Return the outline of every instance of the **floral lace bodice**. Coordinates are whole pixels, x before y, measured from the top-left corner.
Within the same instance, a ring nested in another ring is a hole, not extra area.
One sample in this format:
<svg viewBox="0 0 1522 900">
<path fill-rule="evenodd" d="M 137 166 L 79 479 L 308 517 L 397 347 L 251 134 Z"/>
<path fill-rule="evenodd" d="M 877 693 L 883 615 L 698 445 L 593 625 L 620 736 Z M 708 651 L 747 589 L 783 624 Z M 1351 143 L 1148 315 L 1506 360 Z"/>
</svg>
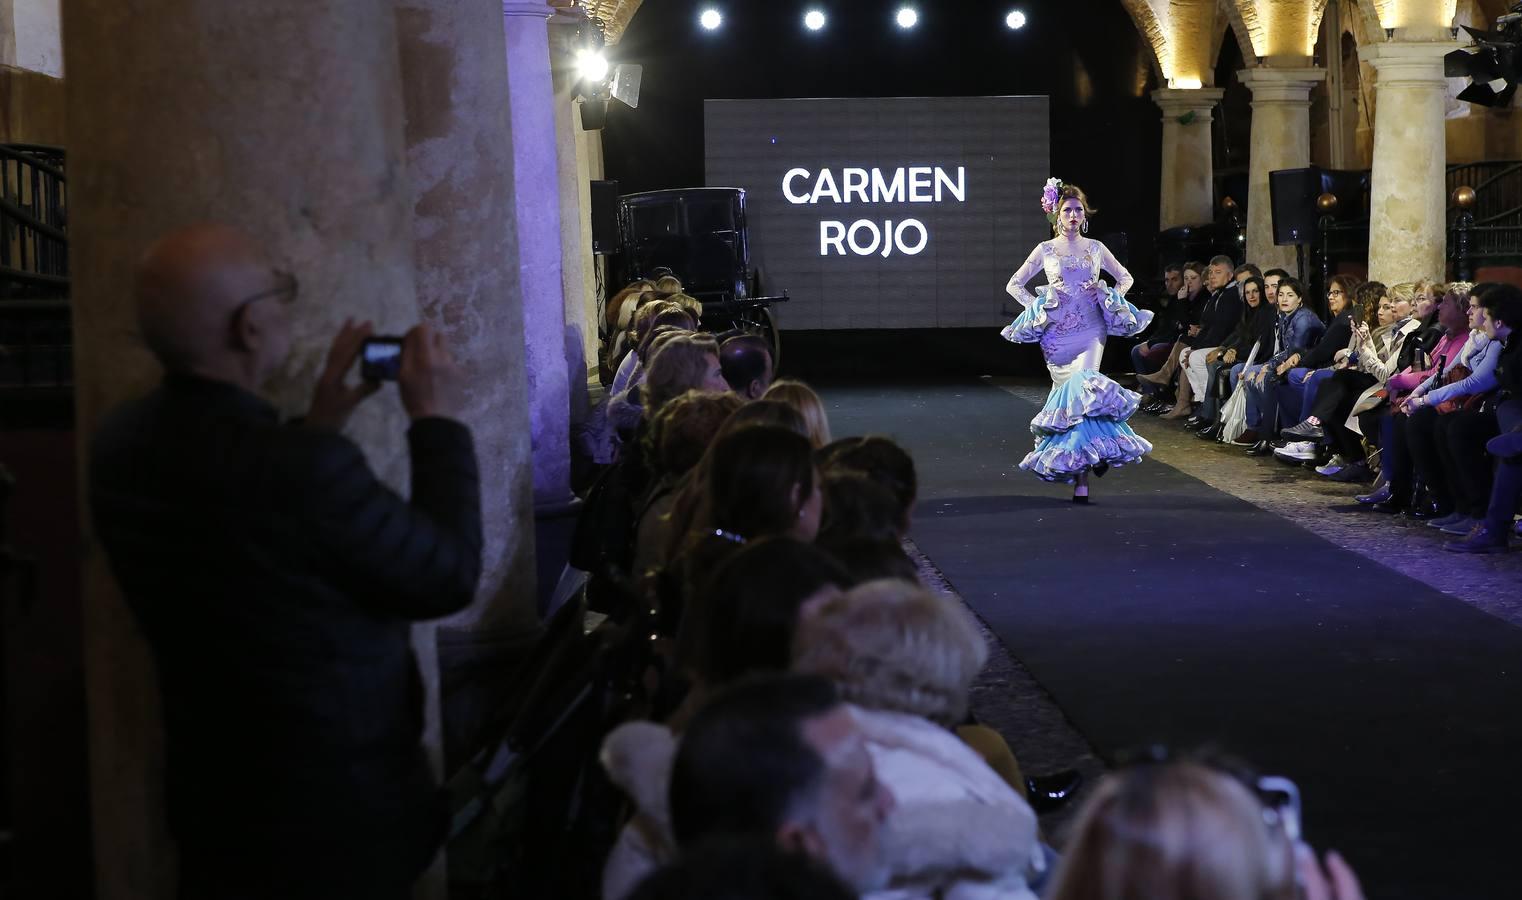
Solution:
<svg viewBox="0 0 1522 900">
<path fill-rule="evenodd" d="M 1012 277 L 1007 286 L 1007 292 L 1026 307 L 1037 301 L 1037 296 L 1024 286 L 1040 271 L 1044 271 L 1048 286 L 1059 294 L 1077 294 L 1080 289 L 1094 286 L 1102 271 L 1109 272 L 1116 280 L 1115 289 L 1122 297 L 1134 283 L 1132 276 L 1100 241 L 1081 239 L 1075 253 L 1062 253 L 1056 240 L 1045 241 L 1037 245 L 1023 265 Z"/>
</svg>

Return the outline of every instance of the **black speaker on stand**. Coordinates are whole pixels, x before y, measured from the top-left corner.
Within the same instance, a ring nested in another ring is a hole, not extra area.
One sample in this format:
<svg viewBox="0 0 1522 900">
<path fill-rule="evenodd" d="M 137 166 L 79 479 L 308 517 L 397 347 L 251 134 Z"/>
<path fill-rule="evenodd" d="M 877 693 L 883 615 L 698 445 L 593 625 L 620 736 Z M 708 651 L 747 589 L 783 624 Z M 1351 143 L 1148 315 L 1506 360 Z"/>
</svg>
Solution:
<svg viewBox="0 0 1522 900">
<path fill-rule="evenodd" d="M 619 231 L 618 220 L 619 198 L 619 185 L 617 181 L 595 180 L 590 183 L 592 247 L 594 255 L 609 255 L 619 252 Z"/>
</svg>

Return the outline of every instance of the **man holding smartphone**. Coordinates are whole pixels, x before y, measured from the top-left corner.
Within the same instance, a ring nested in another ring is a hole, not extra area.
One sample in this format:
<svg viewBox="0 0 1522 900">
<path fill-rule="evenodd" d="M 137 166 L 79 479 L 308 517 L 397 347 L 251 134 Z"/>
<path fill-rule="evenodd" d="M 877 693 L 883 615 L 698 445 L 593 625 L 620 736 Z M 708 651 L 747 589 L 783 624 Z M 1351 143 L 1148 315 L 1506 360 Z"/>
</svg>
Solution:
<svg viewBox="0 0 1522 900">
<path fill-rule="evenodd" d="M 113 413 L 93 438 L 88 491 L 95 529 L 157 662 L 165 725 L 167 812 L 181 852 L 181 896 L 198 898 L 311 897 L 405 898 L 442 840 L 445 810 L 421 748 L 422 694 L 410 643 L 410 623 L 452 614 L 471 602 L 480 573 L 482 535 L 477 467 L 471 432 L 460 422 L 461 378 L 440 336 L 423 324 L 406 333 L 397 381 L 411 427 L 412 498 L 402 499 L 374 476 L 358 446 L 338 432 L 352 411 L 381 385 L 347 378 L 371 329 L 346 321 L 333 342 L 304 422 L 285 425 L 258 390 L 282 364 L 290 349 L 289 305 L 297 300 L 297 280 L 273 269 L 259 246 L 237 229 L 203 224 L 175 232 L 155 243 L 139 265 L 135 294 L 142 334 L 166 371 L 160 387 Z"/>
</svg>

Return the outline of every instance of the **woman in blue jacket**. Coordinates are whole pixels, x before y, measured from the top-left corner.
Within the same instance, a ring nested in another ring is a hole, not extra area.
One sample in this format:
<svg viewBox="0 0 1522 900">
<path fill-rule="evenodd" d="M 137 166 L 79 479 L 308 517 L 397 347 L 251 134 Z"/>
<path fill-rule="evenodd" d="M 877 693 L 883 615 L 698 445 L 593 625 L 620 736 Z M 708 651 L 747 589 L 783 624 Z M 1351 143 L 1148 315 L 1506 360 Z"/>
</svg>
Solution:
<svg viewBox="0 0 1522 900">
<path fill-rule="evenodd" d="M 1274 391 L 1285 363 L 1294 353 L 1314 344 L 1324 331 L 1323 324 L 1314 313 L 1303 305 L 1304 289 L 1300 280 L 1291 277 L 1282 279 L 1279 285 L 1277 300 L 1279 312 L 1275 328 L 1274 351 L 1270 358 L 1243 371 L 1241 379 L 1247 385 L 1245 430 L 1234 443 L 1249 445 L 1249 454 L 1264 455 L 1272 451 L 1268 438 L 1276 426 L 1272 416 L 1278 411 Z"/>
</svg>

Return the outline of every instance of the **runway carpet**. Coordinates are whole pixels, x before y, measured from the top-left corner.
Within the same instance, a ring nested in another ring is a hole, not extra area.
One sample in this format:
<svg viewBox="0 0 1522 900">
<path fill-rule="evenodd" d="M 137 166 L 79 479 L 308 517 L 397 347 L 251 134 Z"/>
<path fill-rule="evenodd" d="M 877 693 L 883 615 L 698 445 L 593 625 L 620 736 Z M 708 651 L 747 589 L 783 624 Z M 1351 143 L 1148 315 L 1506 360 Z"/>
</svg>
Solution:
<svg viewBox="0 0 1522 900">
<path fill-rule="evenodd" d="M 1522 631 L 1151 459 L 1096 480 L 1094 505 L 1074 506 L 1067 486 L 1046 484 L 1015 467 L 1032 442 L 1027 428 L 1035 407 L 981 381 L 956 384 L 824 387 L 835 434 L 882 433 L 898 439 L 914 452 L 922 485 L 912 538 L 1048 691 L 1102 756 L 1156 742 L 1180 749 L 1212 742 L 1302 786 L 1306 835 L 1317 847 L 1343 850 L 1363 876 L 1370 898 L 1473 898 L 1522 896 L 1522 881 L 1511 858 L 1522 832 Z"/>
</svg>

